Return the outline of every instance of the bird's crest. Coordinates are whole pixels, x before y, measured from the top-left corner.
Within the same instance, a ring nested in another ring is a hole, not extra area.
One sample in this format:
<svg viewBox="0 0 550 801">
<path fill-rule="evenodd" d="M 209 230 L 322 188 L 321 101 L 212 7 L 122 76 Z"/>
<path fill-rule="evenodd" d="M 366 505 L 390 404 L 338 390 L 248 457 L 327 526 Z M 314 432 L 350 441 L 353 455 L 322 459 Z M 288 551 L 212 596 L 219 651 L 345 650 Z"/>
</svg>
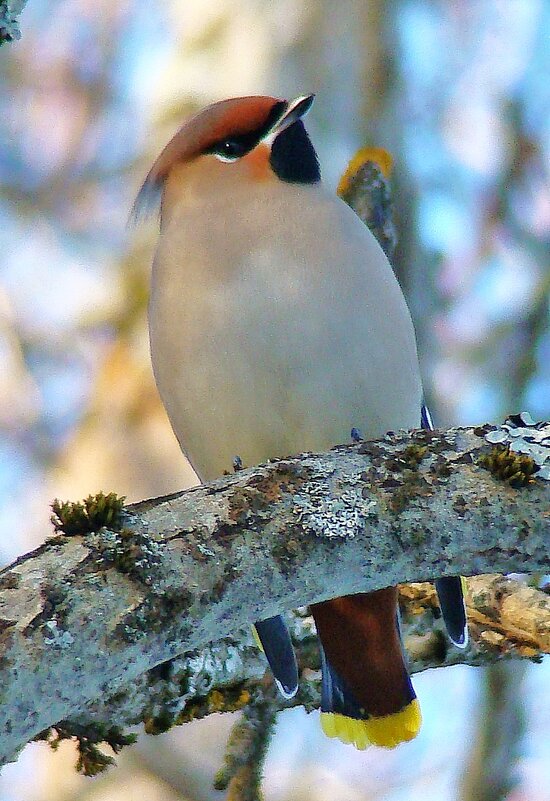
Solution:
<svg viewBox="0 0 550 801">
<path fill-rule="evenodd" d="M 229 99 L 217 102 L 202 110 L 183 124 L 155 161 L 142 186 L 133 205 L 130 220 L 135 223 L 148 216 L 158 209 L 165 181 L 174 165 L 185 163 L 208 151 L 218 143 L 229 137 L 257 136 L 259 140 L 284 112 L 287 106 L 286 102 L 270 96 L 250 96 Z"/>
</svg>

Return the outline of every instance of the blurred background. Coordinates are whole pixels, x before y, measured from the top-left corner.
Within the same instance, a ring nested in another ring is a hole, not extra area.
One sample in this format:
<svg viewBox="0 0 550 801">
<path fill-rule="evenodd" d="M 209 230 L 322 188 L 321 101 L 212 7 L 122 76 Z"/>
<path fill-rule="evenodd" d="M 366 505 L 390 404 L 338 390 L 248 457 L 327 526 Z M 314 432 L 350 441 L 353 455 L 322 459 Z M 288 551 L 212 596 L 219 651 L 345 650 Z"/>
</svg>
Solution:
<svg viewBox="0 0 550 801">
<path fill-rule="evenodd" d="M 395 266 L 415 320 L 427 397 L 438 425 L 469 424 L 502 420 L 507 413 L 528 409 L 536 420 L 550 417 L 549 240 L 550 236 L 550 4 L 544 0 L 308 0 L 165 0 L 158 2 L 87 0 L 30 0 L 21 18 L 22 38 L 0 51 L 0 560 L 3 564 L 40 543 L 49 532 L 49 504 L 55 496 L 74 500 L 101 489 L 124 494 L 131 501 L 180 489 L 196 480 L 176 444 L 152 383 L 145 318 L 154 223 L 131 231 L 125 225 L 137 189 L 154 158 L 188 114 L 214 100 L 240 94 L 269 93 L 287 98 L 313 91 L 318 95 L 307 125 L 320 154 L 325 180 L 334 186 L 349 157 L 364 143 L 386 147 L 396 159 L 393 183 L 400 240 Z M 457 668 L 427 672 L 414 679 L 426 721 L 418 739 L 394 752 L 357 751 L 322 737 L 316 716 L 294 709 L 281 715 L 265 768 L 266 801 L 385 799 L 550 801 L 550 668 L 544 665 L 509 665 L 488 670 Z M 159 737 L 145 737 L 119 757 L 119 767 L 92 781 L 74 774 L 75 752 L 67 742 L 54 755 L 43 745 L 32 745 L 0 776 L 0 801 L 221 799 L 211 784 L 233 716 L 214 716 Z"/>
</svg>

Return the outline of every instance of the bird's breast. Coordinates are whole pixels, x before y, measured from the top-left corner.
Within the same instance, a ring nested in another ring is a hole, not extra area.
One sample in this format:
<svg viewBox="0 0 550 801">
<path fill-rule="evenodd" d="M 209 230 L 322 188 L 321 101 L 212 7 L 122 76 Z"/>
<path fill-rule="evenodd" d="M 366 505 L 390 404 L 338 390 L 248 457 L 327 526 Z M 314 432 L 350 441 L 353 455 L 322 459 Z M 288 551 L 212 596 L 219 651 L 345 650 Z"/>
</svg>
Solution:
<svg viewBox="0 0 550 801">
<path fill-rule="evenodd" d="M 347 440 L 352 426 L 361 429 L 364 436 L 379 436 L 387 430 L 419 425 L 420 387 L 414 335 L 408 310 L 387 260 L 374 239 L 348 208 L 305 187 L 278 197 L 268 185 L 256 200 L 234 198 L 231 210 L 219 199 L 209 216 L 185 210 L 175 214 L 161 236 L 154 263 L 150 316 L 152 361 L 159 390 L 179 442 L 203 481 L 221 474 L 238 454 L 247 465 L 306 450 L 321 450 Z"/>
</svg>

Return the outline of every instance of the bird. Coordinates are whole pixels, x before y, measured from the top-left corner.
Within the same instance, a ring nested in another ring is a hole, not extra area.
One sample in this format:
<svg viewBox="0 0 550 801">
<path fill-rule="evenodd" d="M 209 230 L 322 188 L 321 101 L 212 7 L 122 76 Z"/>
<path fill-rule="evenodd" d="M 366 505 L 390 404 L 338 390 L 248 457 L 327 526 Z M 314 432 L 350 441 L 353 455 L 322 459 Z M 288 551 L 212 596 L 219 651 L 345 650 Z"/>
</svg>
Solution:
<svg viewBox="0 0 550 801">
<path fill-rule="evenodd" d="M 325 450 L 347 440 L 351 427 L 373 440 L 390 430 L 418 428 L 421 424 L 422 390 L 414 330 L 405 299 L 386 256 L 367 227 L 321 179 L 319 160 L 303 121 L 315 98 L 312 93 L 288 100 L 270 96 L 237 97 L 215 102 L 185 121 L 151 167 L 134 203 L 135 218 L 159 208 L 159 235 L 153 260 L 149 314 L 151 359 L 158 390 L 179 443 L 202 483 L 220 477 L 233 464 L 255 465 L 285 454 Z M 419 705 L 406 666 L 399 629 L 397 589 L 388 588 L 314 603 L 310 608 L 321 645 L 321 725 L 326 734 L 363 749 L 370 744 L 393 747 L 416 736 L 422 723 Z M 290 699 L 298 689 L 298 670 L 287 626 L 281 614 L 255 624 L 255 633 L 283 695 Z"/>
</svg>

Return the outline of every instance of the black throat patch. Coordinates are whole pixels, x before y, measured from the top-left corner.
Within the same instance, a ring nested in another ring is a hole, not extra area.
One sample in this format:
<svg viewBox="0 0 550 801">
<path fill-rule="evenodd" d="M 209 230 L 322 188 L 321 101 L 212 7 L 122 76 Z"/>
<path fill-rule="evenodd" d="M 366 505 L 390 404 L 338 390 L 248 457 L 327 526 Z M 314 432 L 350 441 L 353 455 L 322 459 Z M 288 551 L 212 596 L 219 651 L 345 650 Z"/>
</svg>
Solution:
<svg viewBox="0 0 550 801">
<path fill-rule="evenodd" d="M 301 120 L 297 120 L 276 137 L 272 145 L 270 159 L 271 166 L 276 175 L 284 182 L 312 184 L 318 182 L 321 176 L 317 155 Z"/>
</svg>

